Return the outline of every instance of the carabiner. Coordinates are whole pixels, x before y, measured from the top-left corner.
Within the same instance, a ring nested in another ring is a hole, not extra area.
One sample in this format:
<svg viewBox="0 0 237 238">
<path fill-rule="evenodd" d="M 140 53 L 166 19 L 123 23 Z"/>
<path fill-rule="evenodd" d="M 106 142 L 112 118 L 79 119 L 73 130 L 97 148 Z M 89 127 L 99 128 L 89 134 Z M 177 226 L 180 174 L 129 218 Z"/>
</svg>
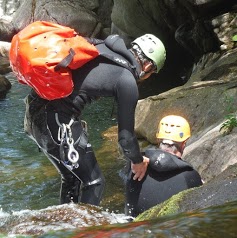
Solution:
<svg viewBox="0 0 237 238">
<path fill-rule="evenodd" d="M 78 162 L 79 158 L 79 154 L 75 149 L 73 145 L 74 141 L 73 138 L 67 138 L 67 143 L 69 147 L 68 155 L 68 159 L 72 164 L 76 164 Z"/>
</svg>

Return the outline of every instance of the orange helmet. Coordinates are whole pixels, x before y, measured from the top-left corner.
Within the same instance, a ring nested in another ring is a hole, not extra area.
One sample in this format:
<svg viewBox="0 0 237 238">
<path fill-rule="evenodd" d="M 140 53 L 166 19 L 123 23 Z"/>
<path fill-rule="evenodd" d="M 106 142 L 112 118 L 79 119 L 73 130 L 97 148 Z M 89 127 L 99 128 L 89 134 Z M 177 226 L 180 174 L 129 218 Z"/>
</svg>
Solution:
<svg viewBox="0 0 237 238">
<path fill-rule="evenodd" d="M 187 121 L 187 120 L 180 116 L 170 115 L 161 119 L 161 120 L 158 126 L 158 130 L 156 134 L 156 138 L 161 139 L 171 140 L 177 142 L 182 142 L 188 139 L 191 135 L 190 127 L 188 122 Z"/>
</svg>

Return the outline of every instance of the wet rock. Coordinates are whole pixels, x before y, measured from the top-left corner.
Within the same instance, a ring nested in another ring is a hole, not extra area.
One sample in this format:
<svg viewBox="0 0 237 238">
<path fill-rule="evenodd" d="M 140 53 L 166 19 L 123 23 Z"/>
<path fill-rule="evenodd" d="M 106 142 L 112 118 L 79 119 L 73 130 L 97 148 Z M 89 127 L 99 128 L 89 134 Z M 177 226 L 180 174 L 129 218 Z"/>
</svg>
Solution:
<svg viewBox="0 0 237 238">
<path fill-rule="evenodd" d="M 117 215 L 104 211 L 100 208 L 95 206 L 89 205 L 80 205 L 71 203 L 73 204 L 68 204 L 56 206 L 52 206 L 44 209 L 38 210 L 27 210 L 18 212 L 14 212 L 14 214 L 5 214 L 5 216 L 1 216 L 0 219 L 1 225 L 0 232 L 10 235 L 16 234 L 19 235 L 40 235 L 48 232 L 54 230 L 69 230 L 78 228 L 83 227 L 105 225 L 117 223 L 119 222 L 122 223 L 126 222 L 126 217 Z"/>
<path fill-rule="evenodd" d="M 16 32 L 12 23 L 11 20 L 1 19 L 0 20 L 0 39 L 1 41 L 5 41 L 10 42 L 12 38 Z"/>
<path fill-rule="evenodd" d="M 1 75 L 0 76 L 0 99 L 4 99 L 5 98 L 7 93 L 11 88 L 11 84 L 7 78 Z"/>
<path fill-rule="evenodd" d="M 0 41 L 0 63 L 1 65 L 4 64 L 1 62 L 5 62 L 4 63 L 8 60 L 8 56 L 10 48 L 11 43 L 3 41 Z M 1 69 L 2 67 L 2 66 L 1 67 L 0 65 Z M 4 57 L 6 58 L 3 58 Z"/>
<path fill-rule="evenodd" d="M 9 64 L 9 59 L 5 57 L 1 57 L 0 55 L 0 74 L 4 75 L 10 72 L 11 72 L 10 63 Z"/>
<path fill-rule="evenodd" d="M 0 40 L 10 41 L 13 35 L 18 32 L 25 27 L 30 23 L 34 21 L 41 20 L 50 21 L 54 22 L 74 28 L 77 31 L 83 36 L 98 37 L 103 33 L 103 36 L 106 31 L 103 31 L 104 27 L 106 28 L 110 27 L 110 14 L 106 18 L 105 12 L 109 14 L 111 10 L 112 6 L 112 1 L 108 0 L 104 1 L 102 5 L 98 0 L 82 1 L 63 1 L 59 0 L 51 2 L 49 1 L 34 1 L 25 0 L 16 3 L 15 8 L 15 13 L 11 15 L 12 19 L 8 20 L 4 19 L 1 19 L 0 24 Z"/>
<path fill-rule="evenodd" d="M 236 159 L 237 149 L 237 129 L 236 127 L 230 132 L 224 135 L 220 133 L 220 129 L 223 122 L 212 129 L 210 128 L 201 134 L 196 137 L 195 136 L 191 138 L 189 147 L 188 145 L 184 152 L 183 159 L 187 161 L 193 165 L 199 172 L 204 182 L 209 182 L 213 178 L 222 174 L 228 167 L 237 163 L 237 157 Z"/>
<path fill-rule="evenodd" d="M 1 47 L 2 46 L 3 46 L 2 42 L 0 42 L 0 100 L 1 99 L 5 98 L 5 97 L 7 93 L 11 88 L 11 84 L 10 82 L 4 75 L 10 72 L 11 72 L 11 70 L 8 57 L 2 57 L 1 55 L 7 55 L 8 53 L 8 47 L 5 47 L 5 44 L 4 45 L 4 47 Z"/>
<path fill-rule="evenodd" d="M 80 1 L 73 1 L 69 2 L 63 1 L 58 0 L 53 2 L 45 1 L 24 1 L 17 10 L 12 20 L 15 28 L 17 32 L 22 29 L 31 22 L 39 20 L 51 21 L 56 22 L 60 24 L 70 26 L 83 35 L 92 36 L 96 36 L 100 30 L 99 22 L 96 14 L 91 10 L 94 5 L 92 7 L 92 1 L 88 1 L 88 10 L 85 6 L 85 2 L 80 3 Z"/>
</svg>

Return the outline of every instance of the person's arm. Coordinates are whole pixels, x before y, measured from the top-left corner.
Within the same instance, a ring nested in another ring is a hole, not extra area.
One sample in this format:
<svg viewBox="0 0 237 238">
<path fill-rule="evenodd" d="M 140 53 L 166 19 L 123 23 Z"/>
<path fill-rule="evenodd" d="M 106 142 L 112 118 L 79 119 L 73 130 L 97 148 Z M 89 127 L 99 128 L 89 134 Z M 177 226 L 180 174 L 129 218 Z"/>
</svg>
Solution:
<svg viewBox="0 0 237 238">
<path fill-rule="evenodd" d="M 133 76 L 128 70 L 124 70 L 124 75 L 121 75 L 121 79 L 117 85 L 117 96 L 116 98 L 118 107 L 117 112 L 118 110 L 118 142 L 122 152 L 123 152 L 124 156 L 132 162 L 132 170 L 134 174 L 134 179 L 138 179 L 141 180 L 145 174 L 147 168 L 147 164 L 143 162 L 143 158 L 139 146 L 137 138 L 134 131 L 135 110 L 138 99 L 138 90 L 137 86 L 136 81 Z"/>
<path fill-rule="evenodd" d="M 148 158 L 144 156 L 143 157 L 143 162 L 138 164 L 135 164 L 131 163 L 131 170 L 134 174 L 133 179 L 136 180 L 141 181 L 145 175 L 147 170 L 147 167 L 149 163 L 149 158 Z"/>
<path fill-rule="evenodd" d="M 125 129 L 121 131 L 119 131 L 118 140 L 120 148 L 125 158 L 128 159 L 135 164 L 137 164 L 143 162 L 143 158 L 140 152 L 140 149 L 136 135 L 132 134 L 132 133 Z M 127 120 L 127 123 L 129 123 L 129 120 Z"/>
</svg>

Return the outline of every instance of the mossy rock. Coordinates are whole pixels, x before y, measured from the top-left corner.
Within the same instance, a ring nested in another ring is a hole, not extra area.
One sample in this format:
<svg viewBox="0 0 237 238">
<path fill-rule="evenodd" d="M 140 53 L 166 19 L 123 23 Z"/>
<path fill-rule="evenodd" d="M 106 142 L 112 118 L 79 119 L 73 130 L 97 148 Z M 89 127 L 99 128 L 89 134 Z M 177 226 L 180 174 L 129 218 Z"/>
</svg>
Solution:
<svg viewBox="0 0 237 238">
<path fill-rule="evenodd" d="M 191 189 L 189 189 L 181 192 L 171 197 L 171 198 L 164 202 L 158 205 L 153 207 L 139 215 L 134 221 L 140 221 L 154 219 L 159 217 L 166 216 L 173 214 L 178 213 L 179 209 L 179 205 L 182 201 L 184 197 Z"/>
</svg>

